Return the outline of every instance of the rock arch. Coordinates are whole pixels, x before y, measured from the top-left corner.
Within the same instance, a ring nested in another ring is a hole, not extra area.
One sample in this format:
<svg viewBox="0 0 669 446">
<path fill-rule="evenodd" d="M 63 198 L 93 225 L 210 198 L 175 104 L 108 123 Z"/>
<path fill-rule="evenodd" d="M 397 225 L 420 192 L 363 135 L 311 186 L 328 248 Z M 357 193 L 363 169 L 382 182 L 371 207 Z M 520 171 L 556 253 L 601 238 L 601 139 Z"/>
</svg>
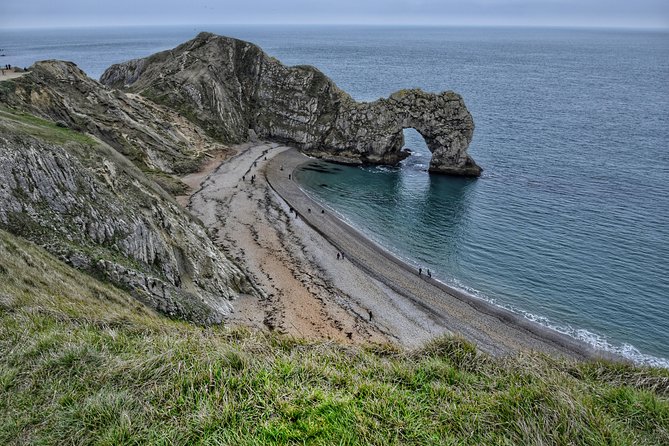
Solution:
<svg viewBox="0 0 669 446">
<path fill-rule="evenodd" d="M 398 91 L 387 98 L 371 102 L 356 102 L 316 68 L 309 66 L 287 67 L 251 43 L 202 32 L 195 38 L 174 49 L 112 66 L 101 77 L 101 83 L 141 94 L 155 101 L 175 108 L 215 137 L 225 142 L 236 143 L 244 141 L 251 133 L 263 138 L 287 142 L 313 155 L 340 162 L 353 163 L 396 164 L 408 155 L 402 151 L 402 129 L 415 128 L 424 138 L 432 154 L 429 172 L 457 175 L 478 176 L 482 170 L 466 152 L 473 135 L 474 122 L 460 95 L 450 91 L 434 94 L 415 89 Z"/>
<path fill-rule="evenodd" d="M 345 159 L 358 159 L 362 162 L 395 164 L 408 155 L 402 151 L 404 129 L 413 128 L 423 137 L 432 155 L 429 172 L 466 176 L 479 176 L 482 170 L 467 153 L 467 149 L 472 139 L 474 127 L 473 120 L 460 95 L 450 91 L 439 94 L 426 93 L 418 89 L 398 91 L 388 98 L 369 103 L 352 103 L 342 108 L 331 135 L 325 142 L 327 153 L 318 153 L 327 159 L 329 153 Z"/>
</svg>

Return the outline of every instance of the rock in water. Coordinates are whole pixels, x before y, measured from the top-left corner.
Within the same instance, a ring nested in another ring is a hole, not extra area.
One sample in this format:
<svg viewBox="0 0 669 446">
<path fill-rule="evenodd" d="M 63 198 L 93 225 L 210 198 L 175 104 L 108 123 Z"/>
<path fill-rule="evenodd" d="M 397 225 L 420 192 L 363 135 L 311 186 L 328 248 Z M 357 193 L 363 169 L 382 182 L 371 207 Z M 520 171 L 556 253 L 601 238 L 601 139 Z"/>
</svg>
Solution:
<svg viewBox="0 0 669 446">
<path fill-rule="evenodd" d="M 316 68 L 309 66 L 288 67 L 266 54 L 256 45 L 239 40 L 202 32 L 196 38 L 170 50 L 112 66 L 101 77 L 101 83 L 142 95 L 156 102 L 177 110 L 202 127 L 211 135 L 225 142 L 241 142 L 247 140 L 250 130 L 260 137 L 287 142 L 312 155 L 335 161 L 350 163 L 396 164 L 408 155 L 403 150 L 403 128 L 414 128 L 423 136 L 432 155 L 429 171 L 454 175 L 478 176 L 482 170 L 466 152 L 473 135 L 474 122 L 461 97 L 450 91 L 439 94 L 426 93 L 418 89 L 398 91 L 388 98 L 366 103 L 356 102 Z"/>
</svg>

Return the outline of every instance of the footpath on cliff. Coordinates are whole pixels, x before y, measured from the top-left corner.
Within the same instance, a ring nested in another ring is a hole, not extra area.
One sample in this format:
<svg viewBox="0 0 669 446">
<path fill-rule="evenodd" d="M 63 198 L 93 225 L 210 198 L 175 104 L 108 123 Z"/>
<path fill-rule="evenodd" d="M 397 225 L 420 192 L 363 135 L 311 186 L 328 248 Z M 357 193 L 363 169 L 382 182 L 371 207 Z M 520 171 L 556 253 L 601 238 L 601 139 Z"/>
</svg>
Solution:
<svg viewBox="0 0 669 446">
<path fill-rule="evenodd" d="M 481 350 L 497 355 L 527 351 L 539 351 L 555 356 L 586 358 L 598 356 L 598 352 L 577 341 L 524 319 L 520 316 L 461 293 L 442 284 L 417 275 L 414 269 L 396 259 L 308 197 L 293 180 L 292 171 L 310 159 L 294 149 L 275 143 L 259 142 L 237 146 L 238 154 L 219 165 L 196 175 L 203 179 L 188 200 L 188 209 L 216 234 L 216 241 L 226 253 L 248 271 L 253 280 L 268 293 L 263 297 L 243 296 L 233 303 L 235 311 L 227 323 L 263 328 L 310 339 L 329 339 L 351 343 L 395 343 L 411 348 L 418 347 L 436 336 L 447 333 L 460 335 L 476 344 Z M 345 259 L 337 259 L 340 252 L 345 252 Z"/>
</svg>

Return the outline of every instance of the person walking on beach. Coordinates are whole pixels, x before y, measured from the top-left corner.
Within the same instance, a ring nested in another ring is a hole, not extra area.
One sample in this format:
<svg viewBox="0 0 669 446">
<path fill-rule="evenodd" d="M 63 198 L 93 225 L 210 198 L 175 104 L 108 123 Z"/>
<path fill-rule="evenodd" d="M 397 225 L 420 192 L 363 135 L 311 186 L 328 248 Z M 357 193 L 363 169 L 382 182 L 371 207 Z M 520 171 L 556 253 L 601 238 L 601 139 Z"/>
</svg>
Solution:
<svg viewBox="0 0 669 446">
<path fill-rule="evenodd" d="M 372 310 L 368 309 L 369 319 L 369 321 L 371 321 L 373 317 Z"/>
<path fill-rule="evenodd" d="M 429 269 L 428 268 L 427 273 L 428 277 L 431 278 L 431 273 Z"/>
<path fill-rule="evenodd" d="M 337 256 L 337 260 L 340 260 L 340 254 L 338 251 Z"/>
<path fill-rule="evenodd" d="M 422 276 L 422 268 L 419 268 L 419 276 Z"/>
</svg>

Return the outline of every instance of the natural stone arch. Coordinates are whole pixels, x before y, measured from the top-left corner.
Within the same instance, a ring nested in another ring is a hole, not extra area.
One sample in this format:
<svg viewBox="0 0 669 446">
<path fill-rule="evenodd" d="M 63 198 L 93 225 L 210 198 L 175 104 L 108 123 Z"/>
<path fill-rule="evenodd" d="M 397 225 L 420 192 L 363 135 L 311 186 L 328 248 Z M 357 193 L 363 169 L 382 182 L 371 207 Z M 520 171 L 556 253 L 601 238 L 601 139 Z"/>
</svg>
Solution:
<svg viewBox="0 0 669 446">
<path fill-rule="evenodd" d="M 357 161 L 363 163 L 386 164 L 396 164 L 409 155 L 403 151 L 403 129 L 414 128 L 423 138 L 432 155 L 429 168 L 430 172 L 464 176 L 479 176 L 482 170 L 466 152 L 472 138 L 474 127 L 473 120 L 461 97 L 453 92 L 444 92 L 440 94 L 432 94 L 415 89 L 396 92 L 387 99 L 382 99 L 369 103 L 357 103 L 353 101 L 343 104 L 327 138 L 320 144 L 304 144 L 303 149 L 320 157 L 341 162 Z"/>
<path fill-rule="evenodd" d="M 110 67 L 101 78 L 102 83 L 142 94 L 155 101 L 175 108 L 215 137 L 225 142 L 236 143 L 244 141 L 250 134 L 291 144 L 310 154 L 326 159 L 347 163 L 396 164 L 408 155 L 402 151 L 402 129 L 411 127 L 420 132 L 432 153 L 430 172 L 471 176 L 479 176 L 481 170 L 466 152 L 474 131 L 473 120 L 460 95 L 450 91 L 434 95 L 418 89 L 397 91 L 388 98 L 366 103 L 356 102 L 316 68 L 309 66 L 287 67 L 251 43 L 202 32 L 194 39 L 174 49 L 156 54 L 147 58 L 130 61 Z"/>
</svg>

